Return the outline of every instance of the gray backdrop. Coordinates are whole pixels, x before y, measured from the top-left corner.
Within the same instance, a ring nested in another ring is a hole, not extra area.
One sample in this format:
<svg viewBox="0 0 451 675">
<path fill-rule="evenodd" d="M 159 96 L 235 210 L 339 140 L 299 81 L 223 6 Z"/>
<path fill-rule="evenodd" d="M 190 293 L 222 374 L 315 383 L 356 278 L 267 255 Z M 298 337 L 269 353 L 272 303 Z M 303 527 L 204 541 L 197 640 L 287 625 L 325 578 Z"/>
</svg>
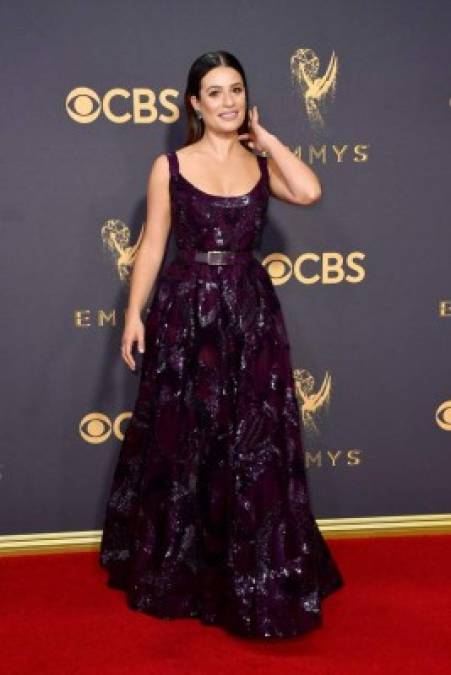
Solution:
<svg viewBox="0 0 451 675">
<path fill-rule="evenodd" d="M 0 11 L 2 80 L 2 292 L 3 418 L 0 464 L 0 522 L 2 534 L 100 529 L 122 434 L 135 399 L 138 383 L 120 359 L 119 346 L 128 291 L 127 270 L 145 216 L 146 180 L 155 155 L 181 146 L 185 138 L 183 96 L 188 68 L 200 53 L 223 48 L 237 55 L 247 72 L 252 104 L 258 104 L 261 123 L 313 167 L 322 182 L 323 198 L 312 207 L 303 208 L 271 199 L 261 252 L 283 306 L 292 345 L 293 369 L 300 372 L 298 396 L 314 511 L 320 517 L 450 513 L 451 429 L 450 339 L 451 299 L 449 199 L 450 161 L 451 3 L 444 1 L 298 0 L 294 2 L 143 1 L 40 2 L 3 0 Z M 165 266 L 176 250 L 171 237 Z M 309 398 L 325 388 L 312 407 Z M 118 235 L 116 253 L 110 246 Z"/>
</svg>

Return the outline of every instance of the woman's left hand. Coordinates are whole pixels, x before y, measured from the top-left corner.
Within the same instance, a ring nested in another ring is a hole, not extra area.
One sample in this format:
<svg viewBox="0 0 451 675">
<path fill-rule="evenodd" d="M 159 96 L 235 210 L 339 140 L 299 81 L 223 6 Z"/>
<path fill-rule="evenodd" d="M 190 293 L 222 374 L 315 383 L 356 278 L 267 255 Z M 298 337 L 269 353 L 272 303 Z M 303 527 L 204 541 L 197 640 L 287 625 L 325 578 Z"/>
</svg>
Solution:
<svg viewBox="0 0 451 675">
<path fill-rule="evenodd" d="M 269 146 L 267 143 L 272 136 L 270 133 L 259 124 L 259 119 L 257 107 L 255 104 L 252 108 L 249 109 L 249 133 L 241 134 L 238 137 L 239 140 L 246 140 L 249 147 L 259 153 L 265 152 L 269 152 Z"/>
</svg>

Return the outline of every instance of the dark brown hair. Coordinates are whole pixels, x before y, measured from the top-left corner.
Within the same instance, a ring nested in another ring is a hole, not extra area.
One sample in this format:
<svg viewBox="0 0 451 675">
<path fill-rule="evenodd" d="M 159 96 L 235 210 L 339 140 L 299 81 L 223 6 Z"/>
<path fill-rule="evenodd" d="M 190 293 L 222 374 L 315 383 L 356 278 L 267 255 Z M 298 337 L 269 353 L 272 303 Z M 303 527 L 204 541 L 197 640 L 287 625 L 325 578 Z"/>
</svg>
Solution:
<svg viewBox="0 0 451 675">
<path fill-rule="evenodd" d="M 246 77 L 242 66 L 238 59 L 230 53 L 226 51 L 205 52 L 195 60 L 191 66 L 188 75 L 184 98 L 184 102 L 187 115 L 187 123 L 188 129 L 187 136 L 184 146 L 190 145 L 198 140 L 203 136 L 205 128 L 203 119 L 199 119 L 190 101 L 190 96 L 195 96 L 200 100 L 200 86 L 202 78 L 212 69 L 218 66 L 225 66 L 233 68 L 240 73 L 243 81 L 245 92 L 245 118 L 242 124 L 237 131 L 238 134 L 249 133 L 248 105 L 249 97 Z M 246 140 L 240 140 L 241 143 L 246 144 Z"/>
</svg>

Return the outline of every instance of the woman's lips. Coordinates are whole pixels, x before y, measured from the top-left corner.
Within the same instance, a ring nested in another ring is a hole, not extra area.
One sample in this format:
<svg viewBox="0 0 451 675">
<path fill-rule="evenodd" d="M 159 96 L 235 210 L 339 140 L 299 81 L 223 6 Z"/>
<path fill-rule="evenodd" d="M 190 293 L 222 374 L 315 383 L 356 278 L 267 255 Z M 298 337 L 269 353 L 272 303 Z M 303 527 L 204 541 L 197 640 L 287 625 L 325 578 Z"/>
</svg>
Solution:
<svg viewBox="0 0 451 675">
<path fill-rule="evenodd" d="M 233 119 L 238 116 L 238 112 L 234 111 L 236 112 L 231 112 L 219 114 L 221 115 L 219 116 L 225 119 Z"/>
</svg>

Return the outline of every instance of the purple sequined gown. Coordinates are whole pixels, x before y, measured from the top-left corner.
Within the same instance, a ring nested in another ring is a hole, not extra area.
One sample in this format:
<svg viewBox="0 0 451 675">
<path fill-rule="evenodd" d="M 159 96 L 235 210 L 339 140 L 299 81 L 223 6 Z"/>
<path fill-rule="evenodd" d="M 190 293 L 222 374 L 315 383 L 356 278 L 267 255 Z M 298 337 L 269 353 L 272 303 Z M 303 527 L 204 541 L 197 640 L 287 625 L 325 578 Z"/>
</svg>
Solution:
<svg viewBox="0 0 451 675">
<path fill-rule="evenodd" d="M 268 272 L 255 256 L 245 264 L 212 265 L 182 260 L 179 255 L 161 272 L 145 323 L 146 348 L 137 399 L 121 448 L 106 509 L 99 563 L 108 569 L 108 586 L 124 590 L 130 608 L 164 618 L 197 617 L 204 623 L 215 624 L 241 636 L 270 638 L 296 636 L 322 624 L 321 599 L 341 587 L 345 582 L 313 517 L 310 505 L 288 339 L 281 308 Z M 179 250 L 208 249 L 252 250 L 264 227 L 269 191 L 266 157 L 258 157 L 261 178 L 249 193 L 234 197 L 220 197 L 202 192 L 179 173 L 177 154 L 167 153 L 171 174 L 170 187 L 173 228 Z"/>
</svg>

